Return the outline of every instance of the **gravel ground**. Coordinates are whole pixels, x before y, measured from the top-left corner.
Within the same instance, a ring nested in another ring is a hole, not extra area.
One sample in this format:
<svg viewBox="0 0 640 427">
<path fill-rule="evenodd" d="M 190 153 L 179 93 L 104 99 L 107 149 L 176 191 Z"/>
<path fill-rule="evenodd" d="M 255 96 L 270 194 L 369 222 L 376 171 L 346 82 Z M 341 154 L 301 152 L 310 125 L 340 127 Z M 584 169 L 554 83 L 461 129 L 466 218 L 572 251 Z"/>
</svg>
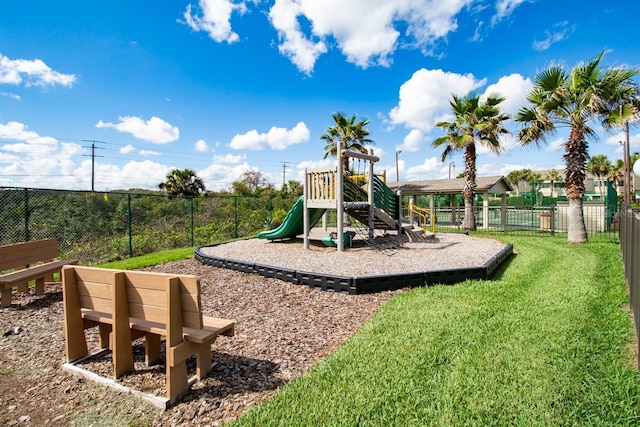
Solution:
<svg viewBox="0 0 640 427">
<path fill-rule="evenodd" d="M 206 255 L 229 259 L 246 261 L 298 270 L 320 273 L 325 273 L 349 277 L 361 277 L 388 274 L 421 272 L 431 270 L 448 269 L 480 266 L 503 249 L 505 245 L 492 239 L 476 238 L 460 233 L 440 233 L 435 237 L 419 242 L 403 241 L 401 245 L 395 249 L 378 251 L 373 249 L 357 236 L 352 247 L 340 253 L 334 248 L 324 246 L 318 239 L 323 235 L 328 235 L 332 228 L 325 232 L 314 228 L 308 250 L 304 250 L 302 239 L 283 241 L 270 241 L 262 239 L 253 239 L 200 248 L 201 252 Z"/>
<path fill-rule="evenodd" d="M 0 409 L 0 425 L 131 425 L 142 420 L 155 425 L 218 425 L 237 419 L 251 406 L 274 395 L 278 387 L 306 372 L 321 359 L 332 353 L 389 299 L 403 290 L 362 295 L 348 295 L 325 292 L 272 279 L 204 265 L 193 259 L 156 266 L 148 270 L 196 275 L 201 278 L 203 307 L 206 315 L 235 319 L 237 323 L 236 336 L 219 338 L 213 347 L 213 367 L 208 377 L 194 385 L 189 396 L 165 412 L 136 398 L 67 374 L 59 367 L 64 361 L 64 343 L 62 337 L 62 296 L 60 286 L 49 286 L 44 295 L 14 295 L 13 306 L 0 310 Z M 330 271 L 335 274 L 357 276 L 411 271 L 418 265 L 420 271 L 482 264 L 505 246 L 493 240 L 473 238 L 458 234 L 444 234 L 427 243 L 407 245 L 392 255 L 357 247 L 338 254 L 336 250 L 313 245 L 311 251 L 303 251 L 301 243 L 272 243 L 262 240 L 250 240 L 212 247 L 206 250 L 228 251 L 225 256 L 309 271 Z M 146 367 L 143 363 L 143 348 L 141 343 L 135 347 L 136 371 L 120 380 L 124 385 L 153 394 L 164 395 L 164 365 Z M 83 366 L 97 373 L 107 375 L 111 369 L 109 356 Z M 90 329 L 87 339 L 96 350 L 97 334 Z"/>
</svg>

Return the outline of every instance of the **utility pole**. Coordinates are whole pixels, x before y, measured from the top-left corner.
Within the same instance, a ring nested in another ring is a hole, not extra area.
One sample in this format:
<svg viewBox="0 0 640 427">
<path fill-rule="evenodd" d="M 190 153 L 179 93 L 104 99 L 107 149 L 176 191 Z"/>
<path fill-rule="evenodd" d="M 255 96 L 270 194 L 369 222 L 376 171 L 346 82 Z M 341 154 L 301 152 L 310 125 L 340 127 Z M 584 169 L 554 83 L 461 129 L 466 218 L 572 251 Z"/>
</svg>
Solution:
<svg viewBox="0 0 640 427">
<path fill-rule="evenodd" d="M 282 161 L 283 179 L 283 188 L 285 187 L 286 183 L 286 178 L 287 166 L 289 162 L 283 161 Z"/>
<path fill-rule="evenodd" d="M 94 191 L 95 175 L 95 157 L 104 157 L 102 156 L 96 156 L 95 152 L 96 148 L 101 149 L 105 149 L 101 147 L 96 147 L 95 143 L 99 143 L 106 144 L 106 142 L 93 140 L 81 140 L 84 142 L 91 142 L 91 151 L 92 149 L 91 155 L 90 155 L 92 159 L 91 182 L 91 189 L 92 193 Z M 90 156 L 88 155 L 82 155 L 85 156 Z"/>
<path fill-rule="evenodd" d="M 395 153 L 395 157 L 396 175 L 396 182 L 399 182 L 399 168 L 398 155 L 403 151 L 397 150 Z"/>
</svg>

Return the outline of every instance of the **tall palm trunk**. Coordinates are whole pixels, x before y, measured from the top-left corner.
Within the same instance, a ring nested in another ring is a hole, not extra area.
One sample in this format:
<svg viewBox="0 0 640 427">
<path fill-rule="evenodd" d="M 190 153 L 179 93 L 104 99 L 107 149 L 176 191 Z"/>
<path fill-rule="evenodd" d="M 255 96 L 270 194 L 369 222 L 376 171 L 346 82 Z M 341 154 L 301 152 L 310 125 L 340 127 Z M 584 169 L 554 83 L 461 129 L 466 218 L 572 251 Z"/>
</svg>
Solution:
<svg viewBox="0 0 640 427">
<path fill-rule="evenodd" d="M 574 128 L 571 132 L 569 139 L 565 145 L 565 153 L 563 157 L 566 166 L 565 171 L 566 192 L 569 203 L 568 222 L 568 243 L 587 243 L 587 235 L 583 211 L 583 199 L 585 192 L 586 165 L 588 157 L 588 145 L 582 133 Z"/>
<path fill-rule="evenodd" d="M 474 231 L 476 230 L 476 225 L 474 213 L 474 203 L 476 183 L 476 149 L 475 142 L 468 144 L 465 151 L 465 181 L 463 189 L 463 194 L 465 206 L 465 211 L 464 220 L 462 224 L 462 229 Z"/>
</svg>

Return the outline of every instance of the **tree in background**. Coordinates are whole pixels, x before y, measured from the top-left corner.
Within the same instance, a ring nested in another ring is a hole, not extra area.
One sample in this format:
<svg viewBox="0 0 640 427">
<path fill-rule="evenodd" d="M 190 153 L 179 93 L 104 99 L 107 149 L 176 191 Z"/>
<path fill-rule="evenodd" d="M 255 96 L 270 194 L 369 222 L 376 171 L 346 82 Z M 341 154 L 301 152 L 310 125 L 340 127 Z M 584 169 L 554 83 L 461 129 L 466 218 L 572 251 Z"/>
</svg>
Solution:
<svg viewBox="0 0 640 427">
<path fill-rule="evenodd" d="M 520 180 L 520 170 L 512 170 L 506 177 L 506 179 L 511 183 L 514 188 L 516 192 L 516 196 L 520 196 L 519 188 L 518 184 Z"/>
<path fill-rule="evenodd" d="M 435 140 L 432 145 L 436 147 L 446 146 L 441 159 L 443 164 L 449 155 L 457 151 L 464 151 L 464 162 L 465 166 L 464 173 L 465 183 L 462 191 L 465 203 L 465 213 L 462 227 L 467 230 L 476 230 L 476 224 L 473 212 L 473 205 L 475 196 L 476 180 L 476 144 L 480 144 L 486 147 L 492 152 L 497 153 L 501 151 L 499 135 L 509 133 L 502 123 L 510 117 L 500 111 L 499 105 L 505 98 L 494 95 L 489 96 L 484 102 L 480 102 L 480 95 L 461 97 L 453 95 L 450 103 L 455 119 L 451 122 L 442 121 L 435 125 L 443 129 L 445 135 Z"/>
<path fill-rule="evenodd" d="M 550 197 L 554 199 L 555 183 L 559 181 L 561 177 L 559 172 L 556 169 L 552 169 L 547 172 L 546 177 L 550 182 L 551 186 L 551 190 Z"/>
<path fill-rule="evenodd" d="M 166 181 L 159 184 L 158 188 L 170 195 L 197 196 L 206 190 L 202 179 L 196 175 L 195 171 L 191 169 L 173 169 L 166 177 Z"/>
<path fill-rule="evenodd" d="M 248 171 L 243 174 L 239 180 L 232 183 L 232 193 L 239 195 L 248 195 L 261 194 L 267 191 L 274 191 L 274 186 L 265 175 L 258 171 Z"/>
<path fill-rule="evenodd" d="M 527 97 L 530 106 L 522 108 L 516 116 L 516 120 L 524 125 L 518 134 L 521 145 L 540 144 L 560 126 L 568 126 L 570 130 L 569 140 L 564 143 L 565 152 L 563 158 L 565 165 L 565 189 L 569 204 L 568 243 L 587 243 L 587 235 L 583 212 L 583 197 L 585 193 L 586 165 L 588 158 L 588 138 L 595 137 L 595 132 L 590 126 L 591 121 L 602 120 L 604 127 L 621 104 L 638 93 L 638 87 L 632 79 L 640 70 L 623 67 L 603 69 L 601 63 L 604 53 L 602 51 L 596 58 L 586 63 L 582 63 L 567 72 L 560 66 L 551 66 L 536 75 L 533 88 Z"/>
<path fill-rule="evenodd" d="M 370 132 L 366 127 L 370 121 L 363 119 L 358 121 L 356 115 L 347 118 L 343 113 L 338 112 L 332 115 L 335 125 L 327 127 L 325 134 L 321 135 L 319 139 L 327 141 L 324 149 L 325 153 L 323 158 L 325 159 L 329 156 L 338 157 L 340 153 L 337 152 L 338 143 L 339 141 L 343 150 L 352 150 L 367 154 L 367 150 L 365 144 L 373 144 L 373 141 L 369 138 Z M 349 161 L 349 157 L 342 157 L 343 174 L 350 174 Z"/>
<path fill-rule="evenodd" d="M 608 176 L 612 168 L 612 164 L 606 155 L 595 155 L 589 159 L 586 166 L 587 172 L 598 177 L 599 183 L 600 195 L 603 196 L 604 194 L 604 187 L 602 184 L 602 178 Z"/>
</svg>

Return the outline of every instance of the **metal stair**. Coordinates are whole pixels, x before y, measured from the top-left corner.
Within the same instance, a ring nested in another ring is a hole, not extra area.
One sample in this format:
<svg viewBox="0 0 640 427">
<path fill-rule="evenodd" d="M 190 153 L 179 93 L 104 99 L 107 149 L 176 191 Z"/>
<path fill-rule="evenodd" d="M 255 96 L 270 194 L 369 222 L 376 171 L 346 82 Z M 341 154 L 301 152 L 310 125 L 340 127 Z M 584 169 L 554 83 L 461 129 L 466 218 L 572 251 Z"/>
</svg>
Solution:
<svg viewBox="0 0 640 427">
<path fill-rule="evenodd" d="M 415 226 L 411 224 L 406 224 L 406 223 L 402 225 L 402 231 L 408 238 L 409 242 L 417 243 L 426 242 L 432 241 L 435 237 L 428 233 L 424 229 Z"/>
<path fill-rule="evenodd" d="M 398 226 L 396 221 L 385 212 L 378 208 L 374 208 L 374 228 L 382 230 L 397 230 Z M 369 222 L 369 206 L 348 207 L 348 206 L 344 209 L 347 214 L 361 223 L 368 228 Z"/>
</svg>

